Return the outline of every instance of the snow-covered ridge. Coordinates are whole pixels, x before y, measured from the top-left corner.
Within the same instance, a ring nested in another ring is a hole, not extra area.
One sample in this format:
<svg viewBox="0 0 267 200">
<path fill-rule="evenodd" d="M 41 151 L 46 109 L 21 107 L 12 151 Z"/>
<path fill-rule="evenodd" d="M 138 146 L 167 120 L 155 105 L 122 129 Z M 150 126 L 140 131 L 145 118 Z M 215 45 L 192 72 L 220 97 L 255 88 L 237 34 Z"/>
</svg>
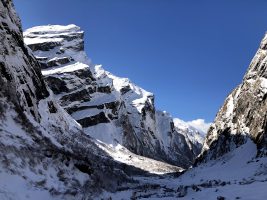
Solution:
<svg viewBox="0 0 267 200">
<path fill-rule="evenodd" d="M 24 40 L 28 45 L 43 43 L 50 42 L 62 42 L 64 41 L 64 37 L 67 38 L 71 37 L 73 35 L 83 34 L 83 30 L 82 32 L 79 27 L 75 25 L 60 26 L 58 25 L 50 25 L 48 26 L 39 26 L 28 29 L 24 32 L 24 36 L 26 36 Z M 40 37 L 36 37 L 37 34 Z M 60 36 L 60 37 L 57 36 L 61 35 Z"/>
<path fill-rule="evenodd" d="M 57 58 L 61 64 L 68 61 L 63 59 L 65 54 L 69 55 L 73 59 L 82 63 L 90 64 L 90 60 L 86 56 L 84 51 L 84 39 L 83 41 L 84 32 L 77 26 L 72 24 L 65 26 L 55 25 L 39 26 L 28 29 L 23 33 L 24 37 L 24 42 L 31 48 L 35 51 L 35 56 L 41 60 L 46 61 L 51 63 L 51 66 L 56 63 L 52 61 Z M 50 57 L 51 53 L 52 52 L 54 53 L 51 55 L 57 54 L 57 56 Z"/>
<path fill-rule="evenodd" d="M 198 132 L 190 126 L 185 131 L 174 127 L 175 126 L 172 118 L 159 111 L 157 113 L 154 104 L 154 95 L 131 82 L 129 79 L 118 77 L 107 71 L 100 65 L 93 65 L 84 52 L 83 42 L 83 33 L 80 28 L 74 25 L 62 26 L 54 25 L 36 27 L 29 29 L 24 32 L 24 42 L 29 45 L 37 59 L 42 63 L 42 72 L 45 77 L 48 84 L 55 94 L 58 101 L 83 127 L 85 132 L 95 138 L 115 148 L 119 144 L 125 147 L 134 153 L 178 165 L 183 167 L 187 167 L 191 165 L 195 157 L 199 152 L 202 144 Z M 196 139 L 193 137 L 196 133 Z"/>
<path fill-rule="evenodd" d="M 54 25 L 42 26 L 38 26 L 31 28 L 30 28 L 25 31 L 24 30 L 24 35 L 26 35 L 30 36 L 32 34 L 42 34 L 46 35 L 49 34 L 56 35 L 64 33 L 64 34 L 77 33 L 82 33 L 84 32 L 79 29 L 81 28 L 73 24 L 71 24 L 69 25 L 64 26 L 58 25 Z"/>
<path fill-rule="evenodd" d="M 62 67 L 58 68 L 58 67 L 47 69 L 49 70 L 42 70 L 42 74 L 45 76 L 53 74 L 63 73 L 72 72 L 74 71 L 83 69 L 88 68 L 88 65 L 81 63 L 77 62 L 77 63 L 72 64 Z"/>
</svg>

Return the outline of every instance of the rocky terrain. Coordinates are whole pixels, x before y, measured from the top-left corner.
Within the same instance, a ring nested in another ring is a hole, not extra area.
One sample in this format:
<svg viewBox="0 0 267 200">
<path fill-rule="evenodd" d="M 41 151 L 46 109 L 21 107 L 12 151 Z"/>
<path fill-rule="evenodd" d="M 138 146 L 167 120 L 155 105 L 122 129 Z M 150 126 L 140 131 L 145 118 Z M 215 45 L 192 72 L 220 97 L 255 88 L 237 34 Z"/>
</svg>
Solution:
<svg viewBox="0 0 267 200">
<path fill-rule="evenodd" d="M 265 121 L 266 117 L 266 86 L 265 75 L 267 70 L 265 64 L 267 53 L 265 36 L 256 55 L 252 61 L 242 83 L 228 96 L 209 131 L 200 154 L 194 166 L 186 170 L 182 169 L 191 165 L 199 151 L 203 140 L 203 133 L 195 127 L 179 119 L 174 119 L 166 112 L 157 111 L 154 106 L 154 96 L 126 79 L 117 77 L 106 71 L 100 66 L 92 64 L 85 54 L 84 49 L 83 32 L 76 25 L 62 26 L 43 26 L 30 29 L 24 33 L 24 39 L 29 48 L 24 44 L 21 24 L 11 0 L 0 0 L 0 7 L 0 118 L 0 200 L 42 200 L 137 199 L 198 199 L 223 200 L 227 199 L 258 200 L 266 199 L 267 193 L 267 169 Z M 176 164 L 176 166 L 164 162 Z"/>
<path fill-rule="evenodd" d="M 34 27 L 24 32 L 24 41 L 32 50 L 35 56 L 42 66 L 42 72 L 48 85 L 54 93 L 56 98 L 61 106 L 82 126 L 85 133 L 107 144 L 115 146 L 119 144 L 125 147 L 133 153 L 180 166 L 186 168 L 193 164 L 195 158 L 200 152 L 202 145 L 204 134 L 200 134 L 198 130 L 189 126 L 183 130 L 176 126 L 173 120 L 169 114 L 165 112 L 157 111 L 154 105 L 154 95 L 135 85 L 129 79 L 117 77 L 106 71 L 99 65 L 93 65 L 84 52 L 84 33 L 80 28 L 74 25 L 62 26 L 54 25 Z M 190 136 L 188 135 L 190 131 L 195 132 Z M 199 136 L 198 139 L 194 139 L 194 135 Z M 183 122 L 184 126 L 187 124 Z"/>
</svg>

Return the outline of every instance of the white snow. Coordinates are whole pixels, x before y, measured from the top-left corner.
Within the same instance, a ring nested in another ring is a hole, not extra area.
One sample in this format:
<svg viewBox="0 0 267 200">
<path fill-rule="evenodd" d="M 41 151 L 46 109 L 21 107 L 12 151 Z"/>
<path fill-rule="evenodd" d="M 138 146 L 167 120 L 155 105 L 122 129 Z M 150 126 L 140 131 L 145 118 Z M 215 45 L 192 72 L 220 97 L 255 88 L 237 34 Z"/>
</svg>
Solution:
<svg viewBox="0 0 267 200">
<path fill-rule="evenodd" d="M 233 113 L 234 105 L 234 100 L 232 96 L 230 96 L 228 100 L 227 107 L 227 109 L 225 115 L 226 118 L 230 118 Z"/>
<path fill-rule="evenodd" d="M 189 170 L 186 174 L 186 176 L 182 176 L 179 181 L 184 183 L 182 184 L 194 184 L 201 183 L 201 180 L 213 179 L 217 180 L 219 179 L 224 181 L 228 181 L 241 180 L 246 177 L 253 176 L 254 171 L 253 170 L 257 169 L 257 163 L 252 164 L 248 165 L 248 162 L 255 158 L 257 151 L 256 145 L 252 141 L 248 139 L 248 142 L 238 148 L 234 149 L 233 151 L 228 153 L 222 157 L 216 160 L 211 161 L 206 164 L 203 164 L 198 167 L 194 169 Z M 193 177 L 193 180 L 188 178 L 188 176 Z"/>
<path fill-rule="evenodd" d="M 91 136 L 92 137 L 105 143 L 108 145 L 115 145 L 118 143 L 122 143 L 122 135 L 121 133 L 123 132 L 121 128 L 116 126 L 113 125 L 115 124 L 109 123 L 101 123 L 99 124 L 85 128 L 84 127 L 84 132 Z"/>
<path fill-rule="evenodd" d="M 31 144 L 33 143 L 32 139 L 22 128 L 14 119 L 16 117 L 16 113 L 14 111 L 10 110 L 8 114 L 6 115 L 4 120 L 2 119 L 0 119 L 0 128 L 1 136 L 0 134 L 1 142 L 2 144 L 8 146 L 14 146 L 18 148 L 22 146 L 25 146 L 20 142 L 16 142 L 16 141 L 11 139 L 10 136 L 20 138 L 25 141 L 25 144 Z"/>
<path fill-rule="evenodd" d="M 53 196 L 46 190 L 39 189 L 35 187 L 33 187 L 29 184 L 20 176 L 12 174 L 2 171 L 0 174 L 0 199 L 3 200 L 37 200 L 35 199 L 42 200 L 58 200 L 61 199 L 54 196 Z"/>
<path fill-rule="evenodd" d="M 86 117 L 88 117 L 96 115 L 100 113 L 102 111 L 96 108 L 89 108 L 91 109 L 87 109 L 75 112 L 72 114 L 71 115 L 73 118 L 77 120 L 82 119 Z"/>
<path fill-rule="evenodd" d="M 50 25 L 40 26 L 36 26 L 32 28 L 30 28 L 24 31 L 24 35 L 27 36 L 37 33 L 41 32 L 44 35 L 51 34 L 55 34 L 57 35 L 63 33 L 69 33 L 67 34 L 74 32 L 76 33 L 78 31 L 83 32 L 79 30 L 81 28 L 73 24 L 69 24 L 71 25 Z M 48 36 L 51 38 L 51 35 Z"/>
<path fill-rule="evenodd" d="M 138 155 L 135 154 L 131 152 L 124 147 L 119 144 L 115 145 L 116 146 L 110 145 L 108 145 L 100 141 L 98 141 L 98 146 L 110 155 L 114 160 L 130 165 L 148 172 L 152 174 L 164 174 L 169 173 L 182 172 L 184 169 L 175 166 L 162 162 Z"/>
<path fill-rule="evenodd" d="M 198 200 L 214 200 L 221 196 L 227 199 L 258 200 L 262 200 L 266 199 L 267 193 L 267 157 L 259 158 L 255 158 L 256 152 L 256 145 L 249 139 L 247 143 L 232 151 L 226 154 L 219 159 L 202 164 L 197 167 L 188 170 L 184 174 L 177 178 L 165 176 L 164 178 L 150 177 L 135 177 L 136 180 L 140 181 L 139 186 L 143 185 L 143 189 L 130 189 L 115 193 L 105 193 L 101 196 L 105 199 L 112 197 L 112 199 L 129 199 L 135 196 L 147 196 L 139 199 L 167 199 L 165 200 L 180 199 L 189 200 L 193 199 Z M 175 191 L 181 187 L 188 187 L 187 191 L 184 197 L 178 197 L 179 193 Z M 154 189 L 146 186 L 155 184 L 159 185 L 159 187 Z M 198 187 L 199 191 L 192 190 L 193 185 Z M 162 188 L 168 188 L 171 192 L 166 192 L 169 191 Z"/>
<path fill-rule="evenodd" d="M 76 62 L 76 63 L 68 65 L 61 67 L 55 67 L 43 70 L 42 69 L 42 73 L 44 76 L 48 75 L 64 73 L 71 72 L 82 69 L 88 68 L 89 66 L 85 64 L 78 62 Z"/>
<path fill-rule="evenodd" d="M 267 92 L 267 79 L 266 78 L 262 78 L 260 79 L 261 83 L 261 92 L 262 94 L 260 95 L 264 96 Z"/>
<path fill-rule="evenodd" d="M 61 42 L 64 40 L 60 38 L 25 38 L 24 41 L 27 45 L 36 44 L 44 43 L 49 42 Z"/>
</svg>

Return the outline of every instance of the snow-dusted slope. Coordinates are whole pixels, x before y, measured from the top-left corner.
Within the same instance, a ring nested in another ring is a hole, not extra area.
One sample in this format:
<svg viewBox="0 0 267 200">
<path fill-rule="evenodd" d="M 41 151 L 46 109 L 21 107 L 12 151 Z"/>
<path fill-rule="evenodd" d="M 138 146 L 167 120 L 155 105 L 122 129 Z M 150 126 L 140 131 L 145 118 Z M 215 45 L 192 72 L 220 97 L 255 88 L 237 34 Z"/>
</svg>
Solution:
<svg viewBox="0 0 267 200">
<path fill-rule="evenodd" d="M 265 157 L 257 158 L 257 147 L 248 137 L 245 143 L 232 151 L 225 154 L 217 160 L 210 161 L 197 167 L 190 169 L 178 178 L 164 176 L 164 180 L 162 177 L 157 178 L 153 177 L 141 177 L 135 178 L 140 181 L 140 182 L 138 187 L 130 187 L 124 190 L 113 193 L 105 193 L 101 196 L 105 199 L 111 198 L 114 199 L 159 199 L 172 200 L 176 199 L 189 200 L 193 199 L 198 200 L 232 200 L 236 199 L 247 200 L 262 200 L 266 199 L 267 193 L 267 158 Z"/>
<path fill-rule="evenodd" d="M 90 60 L 86 57 L 84 50 L 83 32 L 75 25 L 62 26 L 56 25 L 51 25 L 47 26 L 40 26 L 29 29 L 24 32 L 24 41 L 33 51 L 35 56 L 42 64 L 42 72 L 45 77 L 48 84 L 56 96 L 59 102 L 75 120 L 83 126 L 85 132 L 95 138 L 111 146 L 115 147 L 119 144 L 136 154 L 171 163 L 179 166 L 186 167 L 190 166 L 199 152 L 201 147 L 200 140 L 194 140 L 194 134 L 198 134 L 196 130 L 189 127 L 181 131 L 175 128 L 173 120 L 168 114 L 159 111 L 155 111 L 154 102 L 154 95 L 137 86 L 128 79 L 117 77 L 106 71 L 99 65 L 93 65 Z"/>
<path fill-rule="evenodd" d="M 0 90 L 0 199 L 5 200 L 44 199 L 48 200 L 53 199 L 89 199 L 93 198 L 103 190 L 114 191 L 126 183 L 132 183 L 131 179 L 128 175 L 147 173 L 149 166 L 144 166 L 137 168 L 133 166 L 124 164 L 111 158 L 93 139 L 83 132 L 79 124 L 55 101 L 52 93 L 46 85 L 41 74 L 40 65 L 32 54 L 30 49 L 24 45 L 20 21 L 14 10 L 12 1 L 8 0 L 1 0 L 0 5 L 0 81 L 1 85 Z M 175 171 L 180 169 L 169 166 L 165 168 L 165 164 L 160 164 L 160 170 Z M 150 161 L 156 165 L 159 165 L 157 161 Z M 155 166 L 154 171 L 157 170 Z"/>
</svg>

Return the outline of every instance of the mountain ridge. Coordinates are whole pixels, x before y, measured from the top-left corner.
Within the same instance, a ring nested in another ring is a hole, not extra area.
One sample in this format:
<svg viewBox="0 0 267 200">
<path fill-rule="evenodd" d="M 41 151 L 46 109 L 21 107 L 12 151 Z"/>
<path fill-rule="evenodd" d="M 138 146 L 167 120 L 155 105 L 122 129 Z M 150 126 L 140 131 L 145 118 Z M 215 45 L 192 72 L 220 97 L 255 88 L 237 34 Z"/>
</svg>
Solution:
<svg viewBox="0 0 267 200">
<path fill-rule="evenodd" d="M 118 77 L 104 70 L 101 65 L 95 65 L 88 59 L 84 50 L 84 42 L 83 37 L 84 33 L 78 26 L 72 25 L 62 26 L 58 25 L 37 26 L 24 31 L 24 41 L 32 49 L 35 56 L 43 64 L 42 72 L 48 84 L 55 94 L 59 102 L 72 116 L 79 123 L 83 126 L 85 132 L 93 137 L 111 145 L 121 144 L 134 153 L 183 167 L 188 167 L 192 164 L 194 159 L 200 151 L 202 140 L 193 140 L 193 135 L 190 137 L 185 136 L 189 126 L 180 135 L 181 129 L 175 129 L 173 121 L 169 114 L 162 112 L 156 110 L 154 103 L 154 95 L 137 86 L 128 79 Z"/>
</svg>

